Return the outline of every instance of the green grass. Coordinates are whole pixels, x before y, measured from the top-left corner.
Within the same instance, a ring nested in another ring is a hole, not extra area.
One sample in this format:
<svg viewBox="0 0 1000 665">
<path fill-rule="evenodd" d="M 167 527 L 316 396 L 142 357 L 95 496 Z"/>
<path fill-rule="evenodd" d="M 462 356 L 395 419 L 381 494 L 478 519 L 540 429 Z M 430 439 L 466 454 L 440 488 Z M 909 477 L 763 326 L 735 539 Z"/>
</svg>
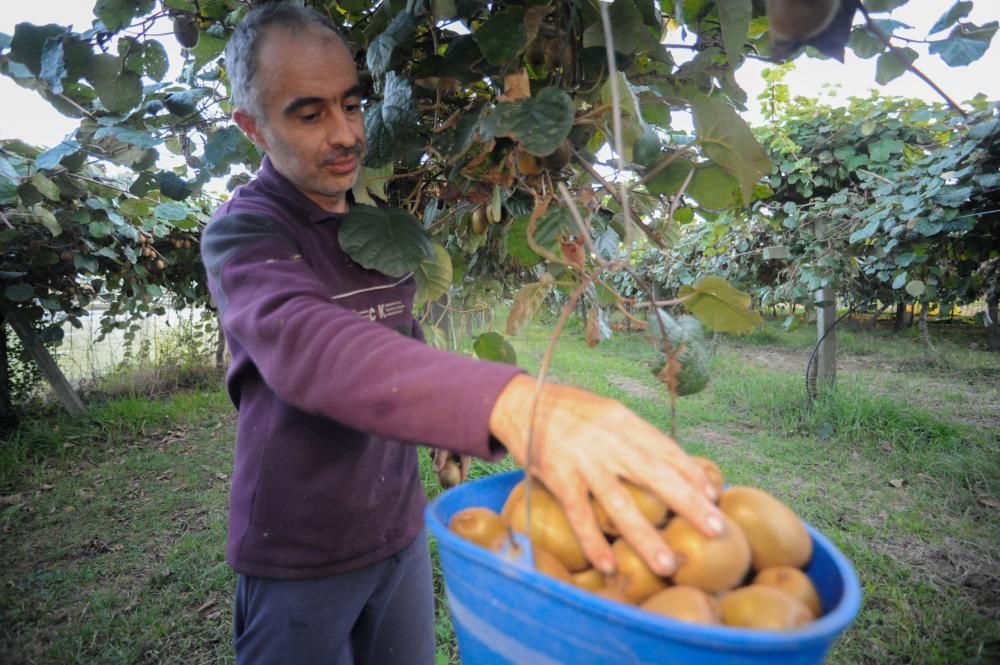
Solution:
<svg viewBox="0 0 1000 665">
<path fill-rule="evenodd" d="M 804 365 L 815 331 L 808 325 L 787 333 L 773 320 L 752 335 L 716 337 L 710 388 L 678 402 L 677 436 L 683 447 L 717 460 L 730 482 L 761 487 L 780 497 L 835 542 L 852 561 L 865 587 L 864 606 L 853 627 L 833 647 L 830 663 L 992 663 L 1000 659 L 1000 540 L 1000 511 L 994 507 L 1000 487 L 1000 355 L 968 350 L 967 330 L 940 335 L 930 353 L 913 336 L 844 328 L 838 386 L 812 405 L 805 402 Z M 0 443 L 0 523 L 4 568 L 0 582 L 0 663 L 231 663 L 230 618 L 234 577 L 223 558 L 234 418 L 224 392 L 216 387 L 155 398 L 121 397 L 93 405 L 86 420 L 74 422 L 53 411 L 27 420 Z M 670 402 L 647 368 L 652 352 L 640 335 L 619 335 L 595 348 L 587 348 L 578 328 L 570 328 L 554 354 L 551 376 L 621 400 L 665 431 L 671 428 Z M 459 662 L 434 549 L 439 664 Z M 535 325 L 513 342 L 522 365 L 536 371 L 548 340 L 548 329 Z M 476 461 L 472 478 L 510 468 L 509 460 L 495 465 Z M 423 455 L 422 473 L 430 496 L 440 491 Z"/>
</svg>

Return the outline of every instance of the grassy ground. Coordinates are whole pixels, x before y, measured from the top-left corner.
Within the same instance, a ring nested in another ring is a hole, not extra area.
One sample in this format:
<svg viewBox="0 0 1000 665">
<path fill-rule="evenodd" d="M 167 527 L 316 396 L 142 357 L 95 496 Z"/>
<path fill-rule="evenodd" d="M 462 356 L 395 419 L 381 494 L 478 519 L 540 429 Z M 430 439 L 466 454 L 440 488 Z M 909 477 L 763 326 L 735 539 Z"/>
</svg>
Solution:
<svg viewBox="0 0 1000 665">
<path fill-rule="evenodd" d="M 731 482 L 751 484 L 776 493 L 836 543 L 854 563 L 865 587 L 865 603 L 857 622 L 831 653 L 831 663 L 991 663 L 1000 660 L 1000 372 L 1000 355 L 968 350 L 970 331 L 959 326 L 934 328 L 935 351 L 928 352 L 908 334 L 841 330 L 841 370 L 837 389 L 809 408 L 804 401 L 804 367 L 813 333 L 808 328 L 785 334 L 776 324 L 748 336 L 716 340 L 710 389 L 679 401 L 677 438 L 691 451 L 717 459 Z M 213 388 L 154 399 L 118 398 L 95 406 L 88 421 L 73 424 L 53 412 L 30 420 L 0 443 L 0 663 L 212 663 L 233 661 L 229 642 L 232 575 L 222 559 L 234 421 L 223 391 Z M 621 335 L 591 350 L 572 329 L 555 353 L 552 376 L 620 399 L 662 428 L 670 429 L 670 404 L 645 366 L 650 350 L 638 335 Z M 539 325 L 514 342 L 522 365 L 536 369 L 546 342 L 546 329 Z M 439 662 L 456 661 L 439 579 Z M 476 463 L 472 475 L 487 474 L 508 466 Z M 425 468 L 429 494 L 438 489 Z"/>
</svg>

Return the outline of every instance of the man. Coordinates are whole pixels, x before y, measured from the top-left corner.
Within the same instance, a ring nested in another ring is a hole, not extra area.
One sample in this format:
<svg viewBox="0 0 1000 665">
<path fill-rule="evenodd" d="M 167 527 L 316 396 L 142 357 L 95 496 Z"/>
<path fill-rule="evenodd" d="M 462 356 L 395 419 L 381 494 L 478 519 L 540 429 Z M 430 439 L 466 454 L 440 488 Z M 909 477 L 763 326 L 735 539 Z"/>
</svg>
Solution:
<svg viewBox="0 0 1000 665">
<path fill-rule="evenodd" d="M 431 574 L 422 516 L 425 504 L 414 441 L 492 460 L 507 452 L 526 465 L 527 422 L 537 382 L 516 368 L 435 350 L 422 343 L 410 310 L 415 289 L 412 276 L 399 280 L 359 267 L 340 250 L 336 234 L 365 150 L 361 90 L 351 54 L 333 26 L 311 10 L 277 2 L 256 8 L 237 26 L 225 53 L 233 95 L 233 120 L 267 155 L 256 178 L 219 209 L 203 235 L 202 250 L 211 289 L 233 357 L 226 384 L 239 413 L 226 559 L 239 574 L 234 616 L 234 637 L 238 663 L 432 663 L 434 656 Z M 604 571 L 615 567 L 610 548 L 594 522 L 588 499 L 592 493 L 617 516 L 618 527 L 658 572 L 669 574 L 675 561 L 653 528 L 643 520 L 619 481 L 624 478 L 655 489 L 662 499 L 709 534 L 722 528 L 706 477 L 674 442 L 617 402 L 566 386 L 544 385 L 540 391 L 531 469 L 562 501 L 589 558 Z"/>
</svg>

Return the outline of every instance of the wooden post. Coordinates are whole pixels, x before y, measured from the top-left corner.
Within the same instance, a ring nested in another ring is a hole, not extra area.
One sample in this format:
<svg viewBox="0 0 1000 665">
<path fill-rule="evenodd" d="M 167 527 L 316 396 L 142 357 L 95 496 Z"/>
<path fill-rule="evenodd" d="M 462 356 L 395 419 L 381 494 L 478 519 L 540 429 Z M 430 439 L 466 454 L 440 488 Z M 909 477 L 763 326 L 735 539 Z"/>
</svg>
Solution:
<svg viewBox="0 0 1000 665">
<path fill-rule="evenodd" d="M 11 397 L 11 389 L 9 369 L 9 360 L 7 350 L 7 324 L 0 319 L 0 421 L 5 420 L 11 416 L 13 412 L 13 401 Z"/>
<path fill-rule="evenodd" d="M 834 383 L 836 375 L 836 333 L 834 326 L 837 318 L 836 297 L 833 287 L 827 286 L 816 291 L 814 295 L 817 309 L 817 330 L 818 348 L 816 354 L 816 380 L 817 385 Z M 816 221 L 816 233 L 817 239 L 822 240 L 826 234 L 827 219 Z"/>
<path fill-rule="evenodd" d="M 16 309 L 11 309 L 5 312 L 5 318 L 20 338 L 25 350 L 39 367 L 53 389 L 57 397 L 69 414 L 74 417 L 79 417 L 85 414 L 84 405 L 50 354 L 29 324 Z"/>
</svg>

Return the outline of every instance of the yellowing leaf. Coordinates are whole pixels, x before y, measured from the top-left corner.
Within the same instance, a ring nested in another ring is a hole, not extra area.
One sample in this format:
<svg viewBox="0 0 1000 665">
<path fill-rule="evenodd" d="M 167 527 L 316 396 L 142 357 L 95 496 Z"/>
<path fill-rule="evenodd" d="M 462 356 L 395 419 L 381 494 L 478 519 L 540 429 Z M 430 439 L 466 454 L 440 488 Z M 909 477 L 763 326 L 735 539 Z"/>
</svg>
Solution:
<svg viewBox="0 0 1000 665">
<path fill-rule="evenodd" d="M 417 289 L 415 299 L 415 307 L 436 300 L 449 291 L 453 281 L 453 274 L 451 258 L 446 249 L 438 243 L 432 243 L 434 257 L 423 259 L 414 273 Z"/>
<path fill-rule="evenodd" d="M 743 332 L 763 323 L 760 313 L 749 310 L 750 296 L 737 290 L 724 279 L 716 276 L 708 276 L 698 281 L 694 286 L 682 286 L 677 293 L 684 301 L 684 306 L 704 324 L 720 332 Z"/>
<path fill-rule="evenodd" d="M 544 302 L 545 298 L 552 289 L 552 280 L 551 276 L 546 275 L 542 281 L 525 285 L 518 291 L 507 320 L 506 329 L 507 334 L 513 336 L 518 334 L 533 318 Z"/>
</svg>

